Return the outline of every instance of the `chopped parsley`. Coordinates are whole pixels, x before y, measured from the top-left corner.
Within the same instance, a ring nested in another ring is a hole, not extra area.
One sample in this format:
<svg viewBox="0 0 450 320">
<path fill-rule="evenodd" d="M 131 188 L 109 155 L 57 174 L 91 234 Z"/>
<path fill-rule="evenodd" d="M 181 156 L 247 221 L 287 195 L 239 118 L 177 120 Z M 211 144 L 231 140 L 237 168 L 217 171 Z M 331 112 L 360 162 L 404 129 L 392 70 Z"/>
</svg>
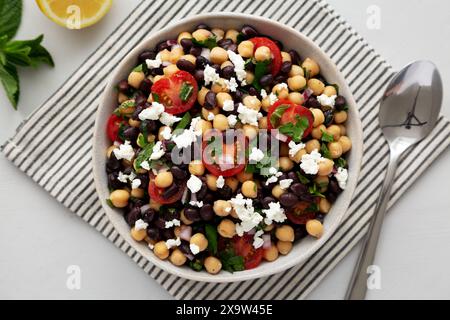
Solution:
<svg viewBox="0 0 450 320">
<path fill-rule="evenodd" d="M 322 131 L 322 136 L 321 140 L 324 142 L 334 142 L 334 138 L 332 134 L 330 134 L 327 132 L 323 130 Z"/>
<path fill-rule="evenodd" d="M 206 48 L 211 49 L 217 46 L 217 41 L 216 36 L 212 36 L 207 39 L 202 41 L 198 41 L 194 38 L 192 38 L 192 40 L 193 44 L 198 46 Z"/>
<path fill-rule="evenodd" d="M 217 229 L 213 226 L 210 224 L 205 224 L 205 234 L 208 241 L 208 249 L 214 256 L 217 252 L 218 242 L 218 236 Z"/>
<path fill-rule="evenodd" d="M 325 158 L 332 159 L 331 153 L 330 152 L 326 144 L 322 142 L 320 152 Z"/>
<path fill-rule="evenodd" d="M 137 157 L 135 161 L 135 168 L 136 170 L 141 169 L 141 165 L 144 161 L 148 161 L 153 151 L 154 143 L 150 143 L 144 147 L 140 152 Z"/>
<path fill-rule="evenodd" d="M 302 184 L 306 185 L 310 183 L 310 180 L 298 171 L 296 173 L 299 179 Z"/>
<path fill-rule="evenodd" d="M 191 116 L 189 112 L 186 112 L 183 116 L 181 120 L 178 123 L 174 130 L 175 131 L 185 129 L 187 126 L 191 121 Z"/>
<path fill-rule="evenodd" d="M 158 102 L 158 103 L 160 102 L 160 98 L 158 94 L 154 93 L 152 93 L 153 100 L 154 102 Z"/>
<path fill-rule="evenodd" d="M 244 258 L 241 256 L 237 256 L 234 251 L 233 249 L 229 248 L 219 253 L 222 264 L 223 269 L 230 272 L 241 271 L 245 270 L 244 263 Z"/>
<path fill-rule="evenodd" d="M 270 118 L 270 122 L 273 127 L 276 128 L 279 126 L 281 119 L 282 116 L 287 109 L 291 107 L 290 105 L 281 105 L 277 107 L 277 108 L 272 114 Z"/>
<path fill-rule="evenodd" d="M 278 128 L 280 132 L 281 133 L 291 137 L 294 142 L 300 142 L 303 136 L 304 132 L 309 126 L 309 122 L 307 118 L 305 117 L 300 117 L 298 114 L 296 117 L 296 122 L 294 123 L 290 122 L 282 125 Z"/>
<path fill-rule="evenodd" d="M 337 159 L 336 158 L 335 163 L 337 167 L 345 168 L 347 167 L 347 163 L 346 159 L 345 159 L 341 157 Z"/>
<path fill-rule="evenodd" d="M 314 196 L 319 196 L 317 197 L 325 198 L 325 197 L 319 190 L 317 184 L 314 183 L 313 185 L 308 188 L 309 193 Z"/>
</svg>

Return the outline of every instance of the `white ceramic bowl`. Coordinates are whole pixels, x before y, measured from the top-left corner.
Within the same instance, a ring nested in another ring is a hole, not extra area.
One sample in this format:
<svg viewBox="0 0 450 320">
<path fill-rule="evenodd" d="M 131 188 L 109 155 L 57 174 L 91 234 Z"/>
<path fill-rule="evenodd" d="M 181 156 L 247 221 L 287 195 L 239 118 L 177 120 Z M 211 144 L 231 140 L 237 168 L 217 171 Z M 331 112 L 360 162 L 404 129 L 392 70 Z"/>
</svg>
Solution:
<svg viewBox="0 0 450 320">
<path fill-rule="evenodd" d="M 229 13 L 211 13 L 196 16 L 179 21 L 159 31 L 152 34 L 132 51 L 127 56 L 114 71 L 107 85 L 97 113 L 94 137 L 93 159 L 95 184 L 104 209 L 108 217 L 122 237 L 143 256 L 156 266 L 172 274 L 191 280 L 213 282 L 233 282 L 263 277 L 280 272 L 302 263 L 324 244 L 336 229 L 345 214 L 353 195 L 357 182 L 362 156 L 362 130 L 361 123 L 355 102 L 347 85 L 344 78 L 335 65 L 326 54 L 309 39 L 300 33 L 289 27 L 268 19 L 243 14 Z M 216 275 L 211 275 L 205 272 L 196 272 L 187 267 L 176 267 L 169 262 L 158 259 L 146 245 L 133 240 L 130 235 L 130 229 L 119 210 L 113 209 L 107 205 L 105 200 L 109 197 L 105 167 L 106 160 L 105 151 L 110 144 L 105 133 L 106 123 L 117 101 L 115 86 L 120 80 L 126 78 L 131 69 L 135 66 L 138 54 L 145 49 L 152 48 L 161 41 L 176 38 L 180 32 L 192 29 L 200 23 L 205 23 L 213 27 L 218 27 L 226 30 L 232 28 L 239 29 L 242 25 L 247 24 L 254 26 L 261 34 L 266 34 L 279 40 L 289 49 L 296 49 L 301 56 L 314 58 L 320 66 L 322 75 L 331 83 L 339 84 L 341 94 L 346 97 L 349 105 L 349 118 L 347 122 L 348 136 L 352 139 L 353 147 L 348 156 L 349 170 L 349 178 L 346 190 L 341 194 L 324 221 L 324 234 L 319 240 L 308 237 L 295 244 L 292 250 L 288 255 L 279 257 L 276 261 L 268 263 L 264 262 L 255 269 L 232 273 L 223 271 Z"/>
</svg>

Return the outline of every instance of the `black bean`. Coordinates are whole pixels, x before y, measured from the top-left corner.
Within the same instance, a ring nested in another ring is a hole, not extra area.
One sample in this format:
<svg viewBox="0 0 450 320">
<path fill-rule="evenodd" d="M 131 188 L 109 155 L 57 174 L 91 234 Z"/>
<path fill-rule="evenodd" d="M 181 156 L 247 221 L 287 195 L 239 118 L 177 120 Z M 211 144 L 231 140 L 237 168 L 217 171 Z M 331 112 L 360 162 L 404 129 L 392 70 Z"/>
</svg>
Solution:
<svg viewBox="0 0 450 320">
<path fill-rule="evenodd" d="M 135 143 L 139 134 L 139 129 L 135 127 L 128 127 L 123 131 L 123 135 L 125 138 L 125 139 L 129 141 L 133 144 L 134 141 Z"/>
<path fill-rule="evenodd" d="M 171 239 L 175 238 L 174 229 L 172 228 L 168 229 L 166 229 L 162 230 L 162 237 L 165 239 Z"/>
<path fill-rule="evenodd" d="M 285 75 L 280 75 L 282 74 L 278 75 L 274 78 L 274 84 L 276 84 L 283 83 L 287 81 L 287 76 Z"/>
<path fill-rule="evenodd" d="M 249 38 L 255 37 L 259 34 L 256 29 L 251 26 L 247 25 L 244 25 L 242 28 L 241 33 L 248 37 Z"/>
<path fill-rule="evenodd" d="M 204 80 L 204 71 L 199 69 L 197 69 L 196 71 L 195 69 L 194 75 L 193 73 L 195 80 L 196 78 L 197 82 L 203 82 Z"/>
<path fill-rule="evenodd" d="M 142 213 L 142 217 L 143 221 L 149 224 L 153 221 L 156 216 L 156 210 L 155 210 L 151 208 Z"/>
<path fill-rule="evenodd" d="M 226 200 L 227 200 L 231 199 L 232 195 L 232 190 L 228 185 L 224 185 L 223 187 L 218 189 L 217 191 L 221 199 Z"/>
<path fill-rule="evenodd" d="M 216 106 L 216 93 L 212 92 L 214 91 L 210 91 L 206 94 L 205 98 L 205 102 L 204 105 L 205 109 L 210 110 L 214 109 Z"/>
<path fill-rule="evenodd" d="M 190 243 L 188 241 L 182 240 L 180 246 L 177 247 L 181 250 L 179 251 L 181 251 L 186 254 L 192 254 L 190 248 Z"/>
<path fill-rule="evenodd" d="M 238 46 L 236 46 L 238 45 L 233 43 L 229 45 L 226 47 L 226 50 L 229 50 L 234 52 L 237 53 Z"/>
<path fill-rule="evenodd" d="M 333 122 L 334 118 L 334 113 L 332 109 L 325 111 L 324 112 L 325 119 L 324 121 L 324 125 L 327 127 Z"/>
<path fill-rule="evenodd" d="M 132 171 L 132 168 L 130 167 L 128 167 L 124 169 L 123 172 L 125 175 L 130 175 Z"/>
<path fill-rule="evenodd" d="M 129 226 L 134 227 L 136 221 L 140 219 L 141 219 L 141 215 L 140 208 L 134 208 L 126 214 L 126 220 Z"/>
<path fill-rule="evenodd" d="M 291 50 L 288 52 L 291 58 L 291 60 L 292 64 L 299 65 L 300 61 L 300 56 L 296 50 Z"/>
<path fill-rule="evenodd" d="M 156 56 L 156 52 L 153 50 L 145 50 L 139 54 L 138 59 L 139 63 L 145 63 L 147 59 L 154 60 Z"/>
<path fill-rule="evenodd" d="M 115 172 L 119 171 L 121 167 L 121 163 L 120 162 L 116 157 L 114 153 L 115 152 L 112 152 L 110 157 L 107 162 L 106 167 L 108 173 Z"/>
<path fill-rule="evenodd" d="M 277 45 L 280 50 L 284 50 L 283 49 L 284 46 L 282 42 L 276 39 L 273 39 L 272 37 L 272 41 Z"/>
<path fill-rule="evenodd" d="M 191 62 L 185 59 L 181 59 L 179 60 L 178 60 L 177 64 L 176 64 L 179 69 L 185 71 L 190 72 L 188 73 L 193 73 L 195 70 L 195 65 Z"/>
<path fill-rule="evenodd" d="M 124 93 L 128 93 L 128 92 L 130 88 L 130 87 L 127 80 L 121 80 L 118 84 L 118 88 L 120 92 Z"/>
<path fill-rule="evenodd" d="M 256 96 L 258 96 L 259 93 L 257 89 L 253 87 L 250 87 L 248 91 L 249 95 Z"/>
<path fill-rule="evenodd" d="M 201 220 L 200 215 L 198 209 L 194 208 L 187 208 L 184 210 L 184 214 L 187 219 L 191 221 L 196 222 Z"/>
<path fill-rule="evenodd" d="M 238 88 L 234 94 L 235 101 L 236 100 L 238 101 L 236 102 L 241 102 L 243 99 L 245 94 L 244 93 L 244 92 L 239 89 Z"/>
<path fill-rule="evenodd" d="M 222 69 L 221 70 L 221 74 L 222 78 L 228 79 L 228 80 L 235 75 L 235 71 L 234 66 L 227 66 Z"/>
<path fill-rule="evenodd" d="M 212 220 L 214 216 L 214 213 L 213 208 L 211 204 L 204 204 L 202 208 L 200 208 L 200 215 L 203 220 L 208 221 Z"/>
<path fill-rule="evenodd" d="M 158 68 L 154 68 L 150 70 L 150 74 L 153 76 L 162 75 L 164 74 L 163 68 L 159 67 Z"/>
<path fill-rule="evenodd" d="M 301 225 L 299 226 L 295 226 L 294 231 L 294 237 L 295 241 L 299 240 L 307 236 L 307 233 L 305 225 Z"/>
<path fill-rule="evenodd" d="M 315 219 L 319 220 L 322 224 L 323 223 L 325 218 L 325 215 L 322 213 L 317 213 Z"/>
<path fill-rule="evenodd" d="M 147 78 L 145 78 L 141 83 L 139 87 L 139 88 L 144 94 L 148 96 L 150 94 L 151 90 L 153 84 L 151 80 Z"/>
<path fill-rule="evenodd" d="M 286 207 L 291 207 L 298 203 L 298 198 L 295 194 L 291 193 L 285 193 L 281 195 L 279 199 L 281 204 Z"/>
<path fill-rule="evenodd" d="M 293 181 L 293 183 L 295 183 L 299 182 L 299 179 L 297 174 L 296 173 L 296 172 L 291 171 L 290 173 L 289 171 L 287 175 L 288 179 L 292 179 Z"/>
<path fill-rule="evenodd" d="M 287 173 L 284 173 L 284 172 L 278 177 L 278 181 L 279 181 L 283 180 L 288 179 Z"/>
<path fill-rule="evenodd" d="M 296 196 L 300 196 L 299 197 L 308 192 L 308 190 L 306 186 L 300 183 L 295 183 L 290 186 L 290 189 Z"/>
<path fill-rule="evenodd" d="M 137 94 L 134 100 L 135 100 L 135 104 L 138 106 L 144 105 L 147 101 L 148 97 L 148 94 L 146 98 L 145 94 L 141 93 Z"/>
<path fill-rule="evenodd" d="M 192 39 L 184 38 L 180 41 L 180 44 L 183 48 L 184 52 L 189 52 L 192 47 L 193 47 L 193 43 Z"/>
<path fill-rule="evenodd" d="M 196 194 L 197 198 L 200 202 L 201 199 L 202 201 L 205 196 L 208 190 L 208 189 L 205 183 L 202 183 L 202 187 L 201 188 Z"/>
<path fill-rule="evenodd" d="M 153 133 L 156 131 L 157 127 L 156 121 L 152 120 L 144 120 L 141 122 L 140 129 L 140 130 L 144 132 L 146 131 L 149 133 Z"/>
<path fill-rule="evenodd" d="M 206 66 L 210 64 L 209 60 L 206 58 L 202 56 L 198 56 L 196 60 L 196 68 L 203 70 Z"/>
<path fill-rule="evenodd" d="M 233 44 L 233 40 L 229 39 L 228 39 L 222 38 L 224 39 L 219 40 L 217 43 L 218 46 L 224 48 L 232 44 Z"/>
<path fill-rule="evenodd" d="M 338 110 L 342 110 L 346 105 L 347 103 L 345 97 L 341 96 L 338 96 L 335 100 L 335 106 Z"/>
<path fill-rule="evenodd" d="M 161 239 L 161 234 L 159 229 L 152 227 L 151 228 L 147 228 L 147 235 L 150 239 L 155 240 L 157 241 Z"/>
<path fill-rule="evenodd" d="M 159 229 L 165 229 L 166 220 L 161 217 L 159 217 L 154 223 L 155 226 Z"/>
<path fill-rule="evenodd" d="M 273 202 L 277 202 L 276 201 L 273 197 L 270 196 L 267 196 L 266 198 L 265 196 L 261 202 L 261 204 L 264 209 L 268 209 L 269 208 L 269 204 Z"/>
<path fill-rule="evenodd" d="M 183 180 L 187 178 L 187 172 L 181 169 L 177 166 L 172 166 L 172 168 L 170 170 L 173 176 L 176 180 Z"/>
<path fill-rule="evenodd" d="M 216 69 L 214 70 L 218 73 L 220 73 L 221 69 L 221 68 L 219 64 L 214 64 L 210 66 L 214 69 Z"/>
<path fill-rule="evenodd" d="M 170 45 L 168 42 L 169 41 L 163 41 L 157 45 L 157 50 L 158 52 L 162 51 L 166 49 L 170 49 L 171 46 Z"/>
<path fill-rule="evenodd" d="M 339 194 L 341 192 L 341 188 L 339 186 L 337 181 L 333 179 L 330 179 L 328 187 L 328 190 L 333 193 Z"/>
<path fill-rule="evenodd" d="M 209 193 L 207 193 L 203 199 L 203 202 L 208 204 L 212 204 L 215 200 L 215 196 L 213 194 Z"/>
<path fill-rule="evenodd" d="M 140 174 L 136 177 L 139 179 L 140 179 L 141 183 L 140 188 L 145 189 L 149 188 L 148 187 L 149 182 L 149 178 L 148 174 Z"/>
<path fill-rule="evenodd" d="M 308 108 L 321 108 L 321 104 L 318 101 L 316 97 L 312 96 L 306 100 L 305 105 Z"/>
<path fill-rule="evenodd" d="M 179 190 L 179 188 L 177 184 L 176 183 L 172 183 L 172 185 L 165 189 L 166 190 L 162 193 L 162 197 L 166 199 L 167 199 L 175 195 Z"/>
<path fill-rule="evenodd" d="M 206 24 L 204 23 L 200 23 L 200 24 L 196 26 L 197 31 L 199 29 L 204 29 L 210 31 L 210 27 Z"/>
<path fill-rule="evenodd" d="M 286 62 L 283 62 L 280 70 L 281 73 L 287 75 L 291 71 L 292 67 L 292 62 L 288 61 L 284 61 Z"/>
<path fill-rule="evenodd" d="M 268 74 L 261 77 L 259 82 L 261 86 L 265 87 L 271 85 L 274 79 L 272 75 L 273 74 Z"/>
<path fill-rule="evenodd" d="M 194 46 L 190 49 L 189 53 L 192 55 L 196 56 L 197 58 L 201 56 L 202 51 L 202 47 Z"/>
<path fill-rule="evenodd" d="M 118 173 L 114 172 L 109 174 L 108 175 L 108 187 L 115 190 L 118 189 L 122 189 L 125 185 L 124 183 L 118 180 Z"/>
</svg>

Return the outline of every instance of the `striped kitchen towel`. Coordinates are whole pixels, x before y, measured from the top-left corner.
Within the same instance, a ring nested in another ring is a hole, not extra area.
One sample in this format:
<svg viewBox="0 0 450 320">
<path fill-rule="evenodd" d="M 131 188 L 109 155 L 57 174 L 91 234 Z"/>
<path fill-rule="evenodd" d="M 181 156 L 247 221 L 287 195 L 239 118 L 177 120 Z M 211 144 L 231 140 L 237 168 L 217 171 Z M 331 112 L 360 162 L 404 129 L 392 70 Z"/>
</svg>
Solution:
<svg viewBox="0 0 450 320">
<path fill-rule="evenodd" d="M 245 0 L 207 0 L 187 1 L 148 0 L 140 3 L 131 13 L 56 92 L 21 125 L 14 136 L 2 147 L 6 157 L 47 191 L 57 200 L 100 232 L 122 250 L 171 294 L 177 299 L 300 299 L 306 296 L 319 282 L 351 249 L 367 231 L 368 222 L 373 212 L 383 179 L 388 159 L 388 151 L 377 122 L 378 106 L 383 90 L 395 71 L 323 0 L 283 0 L 267 1 Z M 211 11 L 228 11 L 241 12 L 267 17 L 288 25 L 307 35 L 326 51 L 344 75 L 357 101 L 364 129 L 364 155 L 360 180 L 353 200 L 343 222 L 327 243 L 306 262 L 283 273 L 256 280 L 227 284 L 205 283 L 189 281 L 167 273 L 152 265 L 127 244 L 116 232 L 103 211 L 94 187 L 91 158 L 92 140 L 95 113 L 105 84 L 105 80 L 126 54 L 152 32 L 184 17 Z M 401 162 L 393 189 L 391 206 L 450 143 L 450 122 L 441 116 L 438 123 L 429 137 L 414 147 Z"/>
</svg>

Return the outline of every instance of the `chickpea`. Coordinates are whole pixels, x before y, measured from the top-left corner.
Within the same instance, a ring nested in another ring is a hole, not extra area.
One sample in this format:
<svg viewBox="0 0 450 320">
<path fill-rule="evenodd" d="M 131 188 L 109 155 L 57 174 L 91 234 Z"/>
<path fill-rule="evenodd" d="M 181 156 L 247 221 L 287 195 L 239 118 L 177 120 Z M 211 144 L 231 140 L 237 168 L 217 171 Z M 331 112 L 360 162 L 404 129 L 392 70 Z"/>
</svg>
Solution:
<svg viewBox="0 0 450 320">
<path fill-rule="evenodd" d="M 223 217 L 228 216 L 231 212 L 232 207 L 230 203 L 228 201 L 222 200 L 217 200 L 214 202 L 213 209 L 216 215 Z"/>
<path fill-rule="evenodd" d="M 321 198 L 320 202 L 319 203 L 319 210 L 321 213 L 325 213 L 325 214 L 329 212 L 331 207 L 331 205 L 329 201 L 325 198 Z"/>
<path fill-rule="evenodd" d="M 279 160 L 278 159 L 280 169 L 284 172 L 290 171 L 294 166 L 294 164 L 292 160 L 285 156 L 284 157 L 280 157 Z"/>
<path fill-rule="evenodd" d="M 246 124 L 247 125 L 244 125 L 242 129 L 244 133 L 244 134 L 249 140 L 253 140 L 258 134 L 258 128 L 254 126 Z"/>
<path fill-rule="evenodd" d="M 319 220 L 315 219 L 311 219 L 313 220 L 309 220 L 306 224 L 306 229 L 309 235 L 313 236 L 314 237 L 319 238 L 321 237 L 323 233 L 323 229 L 324 229 L 322 224 Z"/>
<path fill-rule="evenodd" d="M 222 29 L 218 28 L 214 28 L 210 31 L 216 36 L 216 40 L 218 41 L 224 38 L 225 31 Z"/>
<path fill-rule="evenodd" d="M 221 221 L 217 228 L 218 233 L 223 237 L 226 238 L 233 238 L 236 233 L 236 228 L 234 222 L 228 219 L 225 219 Z"/>
<path fill-rule="evenodd" d="M 253 82 L 255 77 L 254 73 L 250 71 L 246 71 L 246 79 L 245 79 L 247 83 L 248 84 L 252 84 Z"/>
<path fill-rule="evenodd" d="M 245 181 L 242 185 L 241 190 L 243 195 L 249 198 L 256 198 L 257 196 L 257 186 L 255 182 L 253 181 Z"/>
<path fill-rule="evenodd" d="M 272 92 L 277 95 L 279 99 L 286 99 L 289 97 L 289 93 L 288 89 L 284 87 L 285 86 L 281 84 L 277 84 L 272 88 Z"/>
<path fill-rule="evenodd" d="M 135 120 L 131 118 L 130 118 L 128 122 L 131 127 L 134 127 L 139 128 L 139 127 L 141 123 L 139 120 Z"/>
<path fill-rule="evenodd" d="M 163 69 L 164 74 L 167 78 L 168 77 L 174 74 L 178 71 L 179 71 L 178 66 L 177 68 L 176 64 L 172 64 L 168 66 Z"/>
<path fill-rule="evenodd" d="M 208 131 L 212 129 L 212 126 L 211 122 L 207 121 L 203 119 L 200 119 L 196 126 L 196 130 L 201 130 L 202 134 L 204 134 Z"/>
<path fill-rule="evenodd" d="M 164 241 L 160 241 L 155 244 L 154 245 L 153 251 L 154 253 L 159 259 L 164 260 L 168 258 L 169 256 L 169 250 L 167 247 L 166 243 Z"/>
<path fill-rule="evenodd" d="M 138 89 L 141 83 L 145 78 L 145 76 L 144 72 L 138 72 L 134 71 L 129 74 L 128 81 L 129 85 L 137 89 Z"/>
<path fill-rule="evenodd" d="M 229 178 L 225 178 L 225 184 L 231 188 L 233 192 L 237 192 L 236 191 L 238 187 L 239 182 L 237 178 L 233 177 L 227 177 Z"/>
<path fill-rule="evenodd" d="M 295 237 L 294 233 L 294 229 L 291 226 L 287 225 L 282 225 L 276 229 L 275 234 L 276 238 L 281 241 L 288 241 L 293 242 Z"/>
<path fill-rule="evenodd" d="M 331 97 L 337 95 L 337 92 L 335 87 L 333 86 L 326 86 L 324 89 L 323 94 L 324 94 L 329 97 Z"/>
<path fill-rule="evenodd" d="M 282 62 L 291 62 L 291 57 L 289 53 L 284 51 L 282 51 L 281 54 L 282 58 Z"/>
<path fill-rule="evenodd" d="M 313 125 L 313 127 L 317 127 L 325 122 L 325 118 L 324 114 L 321 109 L 313 108 L 309 110 L 312 112 L 314 120 Z"/>
<path fill-rule="evenodd" d="M 205 87 L 203 87 L 199 90 L 197 98 L 198 103 L 202 106 L 204 106 L 205 98 L 207 94 L 209 91 L 209 89 Z"/>
<path fill-rule="evenodd" d="M 339 132 L 341 132 L 341 136 L 344 135 L 346 135 L 346 131 L 347 133 L 345 125 L 341 124 L 340 124 L 338 125 L 341 131 Z"/>
<path fill-rule="evenodd" d="M 204 41 L 213 36 L 213 34 L 209 31 L 205 29 L 198 29 L 192 33 L 192 37 L 196 40 L 200 42 Z"/>
<path fill-rule="evenodd" d="M 227 32 L 225 34 L 225 39 L 230 39 L 234 42 L 236 43 L 237 42 L 237 38 L 239 34 L 239 31 L 238 31 L 234 29 L 229 29 L 231 30 L 227 30 Z"/>
<path fill-rule="evenodd" d="M 211 174 L 207 174 L 206 177 L 206 184 L 208 188 L 212 191 L 217 191 L 217 177 Z"/>
<path fill-rule="evenodd" d="M 322 138 L 323 132 L 326 132 L 326 127 L 322 124 L 318 126 L 313 128 L 311 132 L 311 136 L 315 139 L 320 140 Z"/>
<path fill-rule="evenodd" d="M 144 197 L 144 190 L 141 188 L 135 188 L 137 189 L 132 189 L 131 192 L 131 197 L 135 198 L 140 199 Z"/>
<path fill-rule="evenodd" d="M 303 68 L 298 65 L 292 65 L 291 69 L 288 75 L 290 76 L 288 77 L 300 76 L 304 77 L 305 76 Z"/>
<path fill-rule="evenodd" d="M 208 118 L 210 113 L 213 113 L 211 114 L 216 115 L 220 113 L 220 109 L 217 107 L 212 108 L 214 109 L 209 110 L 205 108 L 202 108 L 201 113 L 202 113 L 202 117 L 206 120 L 209 121 Z"/>
<path fill-rule="evenodd" d="M 226 50 L 220 47 L 215 47 L 211 50 L 210 55 L 210 61 L 215 64 L 221 64 L 226 61 L 228 60 L 228 54 Z"/>
<path fill-rule="evenodd" d="M 178 37 L 177 40 L 178 43 L 180 43 L 182 39 L 192 39 L 192 34 L 188 32 L 181 32 Z"/>
<path fill-rule="evenodd" d="M 190 62 L 195 65 L 196 63 L 196 57 L 194 55 L 188 54 L 186 55 L 181 56 L 180 60 L 182 59 Z"/>
<path fill-rule="evenodd" d="M 322 160 L 324 161 L 319 162 L 318 167 L 318 175 L 323 176 L 327 176 L 331 173 L 333 169 L 334 163 L 332 160 L 326 158 Z"/>
<path fill-rule="evenodd" d="M 190 220 L 186 218 L 185 214 L 184 213 L 184 209 L 182 209 L 180 214 L 180 218 L 181 222 L 185 225 L 189 225 L 193 224 L 193 221 Z"/>
<path fill-rule="evenodd" d="M 210 256 L 205 259 L 204 264 L 206 271 L 211 274 L 215 274 L 219 273 L 222 267 L 222 263 L 221 262 L 218 258 L 211 256 Z"/>
<path fill-rule="evenodd" d="M 309 58 L 306 58 L 302 64 L 302 67 L 307 70 L 309 71 L 311 77 L 313 77 L 319 74 L 320 72 L 320 68 L 318 64 L 313 60 Z"/>
<path fill-rule="evenodd" d="M 226 84 L 224 79 L 222 78 L 221 77 L 218 81 L 213 83 L 211 87 L 211 91 L 212 91 L 217 94 L 217 93 L 222 92 L 228 92 L 229 90 Z"/>
<path fill-rule="evenodd" d="M 313 139 L 306 142 L 305 147 L 307 153 L 310 153 L 315 150 L 320 150 L 320 143 L 317 139 Z"/>
<path fill-rule="evenodd" d="M 347 119 L 347 112 L 345 111 L 339 111 L 334 114 L 334 119 L 335 123 L 339 124 L 344 123 Z"/>
<path fill-rule="evenodd" d="M 111 145 L 107 150 L 106 155 L 107 153 L 107 158 L 110 158 L 113 151 L 114 150 L 119 148 L 115 145 Z"/>
<path fill-rule="evenodd" d="M 172 253 L 169 258 L 170 262 L 176 266 L 180 266 L 184 265 L 187 259 L 185 255 L 178 249 L 174 249 L 172 252 Z"/>
<path fill-rule="evenodd" d="M 264 250 L 264 256 L 263 254 L 264 259 L 270 262 L 275 260 L 277 259 L 279 254 L 276 246 L 273 245 L 269 248 Z"/>
<path fill-rule="evenodd" d="M 118 95 L 118 103 L 120 104 L 128 100 L 129 98 L 124 94 L 120 92 Z"/>
<path fill-rule="evenodd" d="M 181 47 L 176 47 L 171 50 L 170 55 L 170 61 L 172 64 L 176 64 L 177 62 L 184 54 L 183 48 L 180 46 Z"/>
<path fill-rule="evenodd" d="M 208 241 L 205 236 L 201 233 L 197 233 L 193 235 L 190 240 L 190 244 L 193 244 L 198 246 L 200 251 L 205 251 L 208 245 Z"/>
<path fill-rule="evenodd" d="M 268 127 L 268 120 L 266 116 L 263 116 L 265 117 L 261 117 L 258 121 L 258 124 L 260 129 L 267 129 Z"/>
<path fill-rule="evenodd" d="M 243 104 L 249 108 L 253 109 L 254 110 L 259 111 L 261 107 L 261 101 L 255 96 L 247 95 L 243 100 Z"/>
<path fill-rule="evenodd" d="M 304 155 L 307 153 L 305 149 L 302 149 L 298 151 L 294 156 L 290 156 L 290 159 L 294 161 L 296 163 L 300 163 L 303 156 Z"/>
<path fill-rule="evenodd" d="M 304 97 L 301 93 L 297 92 L 292 92 L 290 93 L 289 94 L 289 100 L 293 103 L 301 105 L 304 103 Z M 295 77 L 297 77 L 296 75 Z M 301 77 L 300 75 L 299 77 Z"/>
<path fill-rule="evenodd" d="M 267 98 L 263 98 L 262 103 L 262 108 L 265 112 L 269 112 L 268 111 L 271 105 L 269 97 L 265 97 Z"/>
<path fill-rule="evenodd" d="M 119 208 L 123 208 L 127 206 L 130 195 L 128 191 L 123 189 L 118 189 L 120 190 L 114 190 L 110 195 L 110 200 L 114 207 Z"/>
<path fill-rule="evenodd" d="M 314 78 L 307 81 L 309 82 L 307 83 L 308 87 L 312 90 L 314 95 L 318 96 L 322 94 L 324 90 L 325 86 L 323 82 L 317 79 Z"/>
<path fill-rule="evenodd" d="M 131 237 L 136 241 L 142 241 L 147 236 L 146 229 L 135 229 L 134 226 L 131 230 Z"/>
<path fill-rule="evenodd" d="M 324 192 L 327 190 L 329 182 L 329 180 L 328 176 L 317 176 L 314 180 L 314 181 L 319 188 L 319 191 L 323 193 Z"/>
<path fill-rule="evenodd" d="M 232 96 L 228 93 L 224 92 L 219 92 L 218 94 L 217 92 L 216 99 L 217 105 L 222 109 L 225 102 L 226 101 L 231 100 L 231 101 L 233 100 Z"/>
<path fill-rule="evenodd" d="M 334 159 L 335 159 L 339 158 L 342 154 L 343 153 L 342 146 L 339 142 L 332 142 L 328 143 L 328 148 L 330 152 L 331 157 Z"/>
<path fill-rule="evenodd" d="M 155 83 L 164 78 L 166 76 L 160 75 L 156 75 L 158 76 L 155 76 L 151 79 L 153 79 L 152 82 Z M 153 102 L 153 96 L 151 95 L 149 95 L 149 99 L 148 100 L 149 102 Z"/>
<path fill-rule="evenodd" d="M 280 254 L 285 255 L 286 255 L 292 250 L 292 246 L 293 246 L 292 242 L 288 241 L 278 241 L 276 246 Z"/>
<path fill-rule="evenodd" d="M 341 136 L 338 141 L 341 145 L 342 149 L 342 153 L 346 153 L 351 149 L 352 145 L 352 143 L 349 137 L 345 136 Z"/>
<path fill-rule="evenodd" d="M 261 46 L 257 48 L 254 54 L 256 61 L 260 61 L 260 62 L 269 60 L 270 58 L 271 60 L 271 52 L 269 48 L 265 46 Z"/>
<path fill-rule="evenodd" d="M 173 176 L 171 172 L 169 171 L 165 171 L 167 172 L 159 172 L 155 179 L 155 185 L 159 188 L 166 188 L 173 184 Z"/>
<path fill-rule="evenodd" d="M 238 53 L 244 58 L 251 58 L 253 57 L 254 49 L 254 44 L 250 41 L 246 40 L 241 42 L 238 47 Z"/>
<path fill-rule="evenodd" d="M 281 195 L 285 193 L 287 191 L 283 189 L 282 189 L 280 185 L 278 183 L 277 186 L 276 184 L 272 190 L 272 194 L 275 198 L 279 199 Z"/>
<path fill-rule="evenodd" d="M 192 160 L 189 165 L 189 172 L 194 175 L 199 176 L 203 175 L 205 172 L 205 168 L 202 161 L 200 160 Z"/>
<path fill-rule="evenodd" d="M 162 62 L 170 62 L 171 54 L 169 50 L 168 49 L 164 49 L 164 50 L 159 52 L 160 58 Z"/>
<path fill-rule="evenodd" d="M 248 173 L 244 170 L 237 174 L 236 176 L 239 181 L 239 182 L 243 183 L 250 180 L 253 180 L 253 173 Z"/>
<path fill-rule="evenodd" d="M 233 208 L 230 214 L 231 217 L 236 219 L 240 219 L 239 218 L 235 210 Z"/>
<path fill-rule="evenodd" d="M 328 127 L 326 131 L 327 131 L 327 133 L 333 136 L 334 141 L 338 141 L 341 135 L 340 127 L 337 125 L 332 125 Z"/>
<path fill-rule="evenodd" d="M 302 76 L 298 75 L 293 77 L 288 78 L 287 82 L 290 90 L 295 91 L 299 91 L 305 87 L 306 85 L 306 79 Z"/>
<path fill-rule="evenodd" d="M 225 131 L 225 130 L 229 129 L 229 127 L 228 120 L 226 116 L 222 114 L 217 114 L 214 119 L 213 122 L 213 128 L 221 131 Z"/>
<path fill-rule="evenodd" d="M 220 67 L 222 68 L 220 69 L 224 69 L 225 67 L 232 66 L 232 67 L 234 66 L 232 62 L 230 61 L 226 61 L 222 63 Z"/>
</svg>

